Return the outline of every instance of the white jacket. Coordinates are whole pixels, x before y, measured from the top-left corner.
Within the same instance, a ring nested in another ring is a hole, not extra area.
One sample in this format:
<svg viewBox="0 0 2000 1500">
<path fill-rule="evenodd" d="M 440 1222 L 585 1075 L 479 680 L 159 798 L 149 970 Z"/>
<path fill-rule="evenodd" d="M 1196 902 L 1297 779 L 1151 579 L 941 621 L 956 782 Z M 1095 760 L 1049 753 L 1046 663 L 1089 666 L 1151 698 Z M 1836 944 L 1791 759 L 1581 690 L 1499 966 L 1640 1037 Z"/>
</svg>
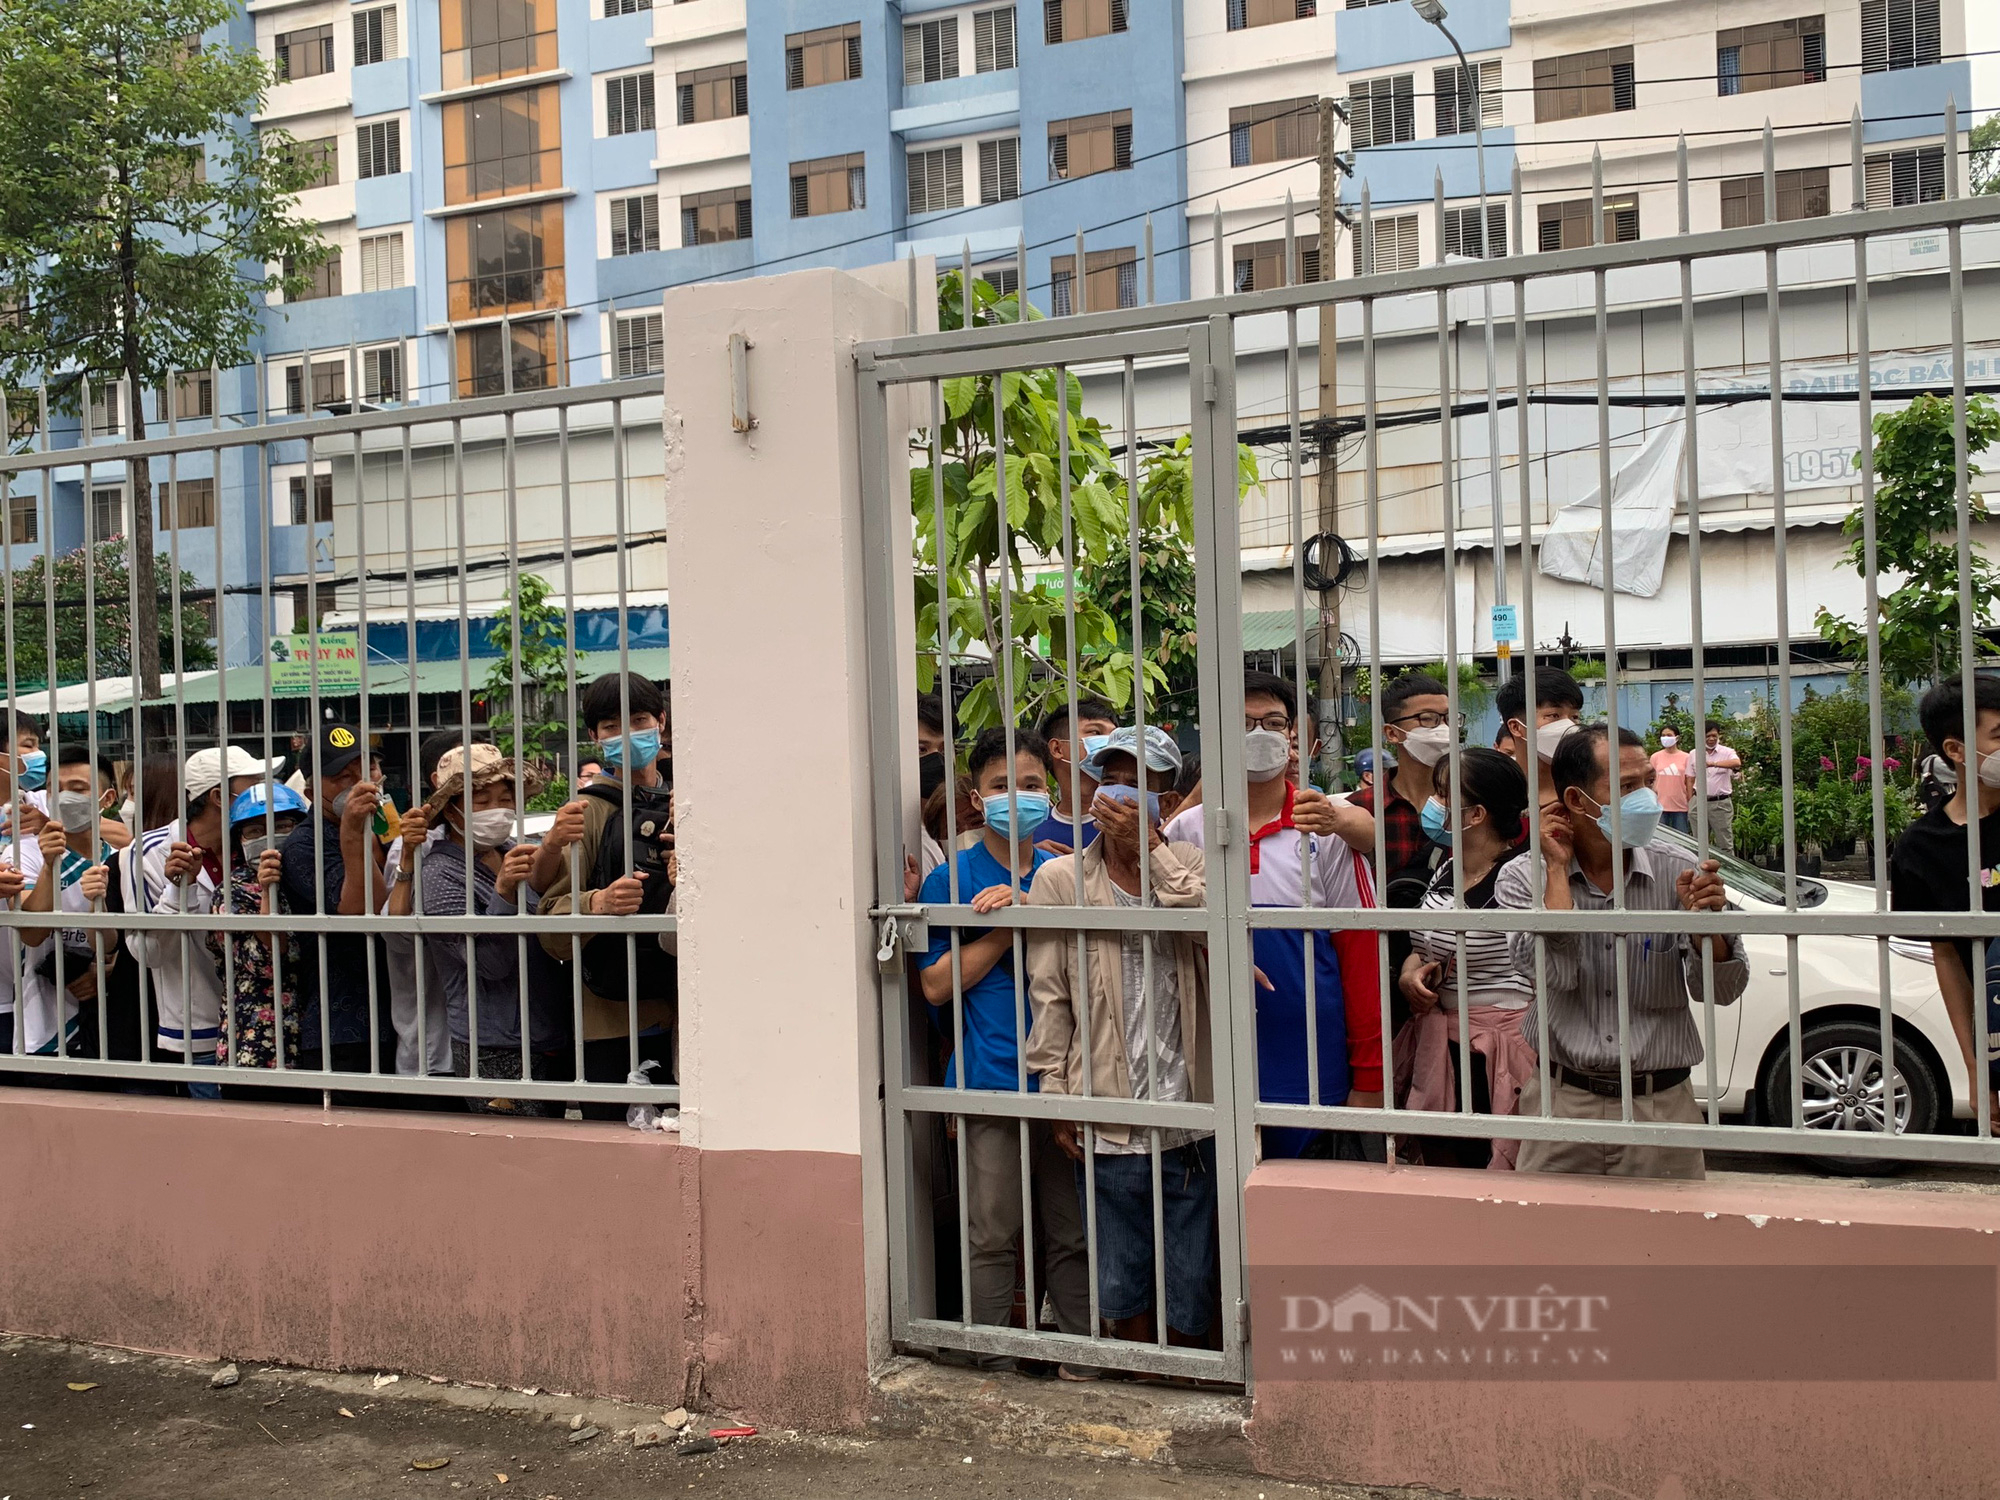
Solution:
<svg viewBox="0 0 2000 1500">
<path fill-rule="evenodd" d="M 128 933 L 125 940 L 129 952 L 147 966 L 160 1020 L 154 1046 L 176 1052 L 193 1048 L 196 1063 L 213 1062 L 220 1031 L 223 978 L 202 932 L 146 930 Z M 166 880 L 164 866 L 172 844 L 184 838 L 181 821 L 146 832 L 138 842 L 143 856 L 135 862 L 128 853 L 119 860 L 127 911 L 172 914 L 182 912 L 180 884 Z M 188 885 L 187 910 L 204 914 L 215 908 L 218 893 L 205 868 Z M 145 892 L 136 887 L 142 870 Z"/>
</svg>

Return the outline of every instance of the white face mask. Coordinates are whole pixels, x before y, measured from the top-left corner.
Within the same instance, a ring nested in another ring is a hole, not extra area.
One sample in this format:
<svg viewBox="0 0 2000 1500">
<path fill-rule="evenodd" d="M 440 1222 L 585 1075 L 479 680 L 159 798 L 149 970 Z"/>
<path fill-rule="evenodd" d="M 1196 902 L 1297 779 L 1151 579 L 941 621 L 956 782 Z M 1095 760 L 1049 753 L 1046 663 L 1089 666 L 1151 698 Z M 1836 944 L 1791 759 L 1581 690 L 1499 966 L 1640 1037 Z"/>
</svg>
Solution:
<svg viewBox="0 0 2000 1500">
<path fill-rule="evenodd" d="M 475 848 L 482 850 L 493 849 L 506 842 L 512 833 L 515 820 L 513 810 L 506 808 L 476 810 L 472 813 L 469 825 L 471 840 Z"/>
<path fill-rule="evenodd" d="M 2000 788 L 2000 750 L 1981 757 L 1978 770 L 1978 780 L 1983 787 Z"/>
<path fill-rule="evenodd" d="M 1449 726 L 1439 725 L 1431 728 L 1420 728 L 1406 732 L 1402 746 L 1416 762 L 1427 767 L 1435 765 L 1448 751 L 1452 742 L 1452 731 Z"/>
<path fill-rule="evenodd" d="M 1539 759 L 1551 762 L 1560 742 L 1579 727 L 1576 721 L 1567 719 L 1558 719 L 1537 728 L 1536 740 Z"/>
<path fill-rule="evenodd" d="M 1677 735 L 1672 732 L 1661 733 L 1660 741 L 1663 748 L 1671 750 L 1677 747 L 1678 743 Z"/>
<path fill-rule="evenodd" d="M 1261 728 L 1247 732 L 1245 755 L 1248 778 L 1253 783 L 1268 782 L 1283 774 L 1290 760 L 1290 743 L 1285 735 Z"/>
</svg>

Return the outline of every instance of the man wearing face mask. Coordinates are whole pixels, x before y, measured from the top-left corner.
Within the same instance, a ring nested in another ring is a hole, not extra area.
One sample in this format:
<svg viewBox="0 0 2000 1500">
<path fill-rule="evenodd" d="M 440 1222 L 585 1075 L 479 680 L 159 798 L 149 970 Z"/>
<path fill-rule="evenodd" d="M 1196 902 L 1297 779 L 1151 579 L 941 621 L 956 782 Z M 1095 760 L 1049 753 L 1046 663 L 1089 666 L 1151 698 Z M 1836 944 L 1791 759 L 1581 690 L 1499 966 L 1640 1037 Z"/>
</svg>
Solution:
<svg viewBox="0 0 2000 1500">
<path fill-rule="evenodd" d="M 1633 1119 L 1643 1122 L 1701 1123 L 1690 1075 L 1704 1057 L 1702 1030 L 1691 1006 L 1700 1003 L 1704 944 L 1711 951 L 1717 1005 L 1735 1002 L 1748 984 L 1747 957 L 1740 937 L 1652 933 L 1552 932 L 1545 936 L 1546 985 L 1522 1030 L 1530 1045 L 1547 1050 L 1555 1117 L 1614 1121 L 1623 1118 L 1616 955 L 1622 944 L 1627 966 Z M 1548 911 L 1609 910 L 1621 884 L 1626 910 L 1712 912 L 1727 905 L 1718 866 L 1653 837 L 1660 814 L 1643 740 L 1630 730 L 1621 730 L 1614 778 L 1606 726 L 1591 724 L 1565 737 L 1548 769 L 1561 809 L 1541 822 L 1541 860 L 1518 858 L 1504 866 L 1494 886 L 1497 907 L 1532 910 L 1538 877 Z M 1520 1145 L 1519 1170 L 1662 1178 L 1703 1178 L 1703 1153 L 1697 1148 L 1527 1140 Z M 1536 935 L 1516 931 L 1509 936 L 1513 967 L 1532 984 L 1536 969 Z M 1542 1109 L 1538 1073 L 1523 1092 L 1519 1114 L 1532 1117 Z M 1621 848 L 1612 838 L 1614 801 Z"/>
<path fill-rule="evenodd" d="M 513 761 L 491 743 L 447 750 L 437 764 L 437 790 L 423 806 L 426 825 L 436 822 L 444 836 L 422 859 L 422 912 L 426 916 L 515 915 L 531 895 L 525 883 L 535 860 L 535 846 L 515 841 L 517 791 Z M 468 943 L 461 933 L 424 938 L 443 986 L 451 1043 L 451 1074 L 470 1077 L 475 1004 L 479 1077 L 521 1079 L 521 947 L 512 933 L 472 939 L 472 968 L 468 970 Z M 526 946 L 532 1076 L 549 1076 L 541 1062 L 559 1043 L 570 993 L 557 967 L 536 942 Z M 466 1105 L 474 1111 L 539 1116 L 547 1107 L 530 1101 L 467 1097 Z M 541 775 L 531 764 L 519 796 L 523 802 L 540 791 Z M 465 812 L 467 776 L 471 781 L 471 813 Z"/>
<path fill-rule="evenodd" d="M 57 818 L 46 823 L 35 845 L 34 869 L 22 868 L 32 885 L 20 908 L 25 912 L 53 913 L 98 911 L 109 884 L 105 861 L 112 852 L 96 829 L 106 796 L 115 794 L 115 780 L 108 757 L 93 763 L 85 746 L 63 746 L 56 800 Z M 116 939 L 103 929 L 23 929 L 20 940 L 27 951 L 21 1009 L 25 1051 L 47 1055 L 82 1053 L 82 1009 L 90 1006 L 94 1038 L 96 999 L 107 973 L 96 957 L 115 958 Z"/>
<path fill-rule="evenodd" d="M 604 774 L 561 810 L 536 855 L 527 883 L 542 894 L 540 913 L 624 916 L 667 912 L 673 889 L 667 865 L 674 846 L 672 793 L 659 769 L 667 719 L 667 699 L 658 685 L 637 673 L 622 677 L 612 672 L 592 681 L 578 705 L 583 724 L 604 759 Z M 673 1078 L 673 1035 L 677 1011 L 677 962 L 651 934 L 594 937 L 579 945 L 569 933 L 551 932 L 540 939 L 549 958 L 582 963 L 585 1077 L 590 1081 L 622 1082 L 631 1070 L 628 1000 L 637 995 L 639 1059 L 659 1061 L 661 1082 Z"/>
<path fill-rule="evenodd" d="M 1890 862 L 1892 905 L 1898 910 L 1963 913 L 1977 909 L 2000 911 L 2000 678 L 1982 674 L 1974 678 L 1975 743 L 1969 756 L 1965 744 L 1965 706 L 1962 681 L 1954 674 L 1925 693 L 1918 710 L 1927 740 L 1956 773 L 1950 795 L 1905 830 L 1892 847 Z M 2000 1060 L 1980 1062 L 1974 1008 L 1985 995 L 1991 1040 L 2000 1048 L 2000 1005 L 1996 1005 L 1995 966 L 2000 954 L 1972 937 L 1930 941 L 1938 985 L 1973 1088 L 1985 1094 L 1996 1130 L 2000 1130 Z M 1968 843 L 1976 819 L 1968 790 L 1975 791 L 1980 873 L 1980 901 L 1973 903 L 1968 882 Z"/>
<path fill-rule="evenodd" d="M 1446 685 L 1426 674 L 1411 672 L 1391 680 L 1382 691 L 1383 738 L 1395 759 L 1393 772 L 1385 782 L 1357 790 L 1349 799 L 1352 805 L 1384 819 L 1385 889 L 1402 880 L 1426 883 L 1440 856 L 1437 846 L 1424 834 L 1420 815 L 1432 792 L 1432 769 L 1447 753 L 1456 736 Z M 1374 851 L 1372 839 L 1360 852 L 1372 860 Z"/>
<path fill-rule="evenodd" d="M 1088 759 L 1118 726 L 1114 711 L 1100 700 L 1082 698 L 1073 714 L 1066 703 L 1044 718 L 1039 731 L 1049 747 L 1055 768 L 1050 790 L 1056 808 L 1035 832 L 1035 844 L 1046 852 L 1058 853 L 1089 844 L 1098 834 L 1090 812 L 1099 785 L 1088 772 Z"/>
<path fill-rule="evenodd" d="M 1536 705 L 1531 726 L 1527 721 L 1527 675 L 1518 672 L 1496 690 L 1495 703 L 1517 764 L 1530 779 L 1530 794 L 1538 794 L 1544 807 L 1554 802 L 1546 771 L 1559 744 L 1581 720 L 1584 701 L 1581 685 L 1565 670 L 1545 664 L 1535 670 Z M 1530 762 L 1531 751 L 1539 763 L 1539 768 Z"/>
<path fill-rule="evenodd" d="M 1247 673 L 1244 690 L 1250 897 L 1255 906 L 1357 908 L 1373 901 L 1366 865 L 1332 813 L 1356 816 L 1368 829 L 1372 849 L 1372 817 L 1354 808 L 1337 808 L 1321 793 L 1286 780 L 1296 719 L 1293 688 L 1283 677 Z M 1360 986 L 1348 994 L 1331 935 L 1313 932 L 1310 945 L 1319 1066 L 1318 1103 L 1376 1107 L 1382 1100 L 1381 1024 L 1377 994 Z M 1311 1103 L 1307 1059 L 1307 944 L 1299 933 L 1259 928 L 1252 933 L 1257 976 L 1256 1015 L 1260 1099 L 1276 1103 Z M 1264 1157 L 1294 1157 L 1328 1146 L 1319 1136 L 1337 1135 L 1339 1154 L 1379 1155 L 1382 1138 L 1265 1126 L 1260 1133 Z M 1185 808 L 1162 831 L 1169 843 L 1205 844 L 1204 812 L 1199 804 Z"/>
<path fill-rule="evenodd" d="M 381 788 L 366 779 L 365 745 L 351 725 L 322 725 L 312 751 L 312 806 L 316 815 L 294 829 L 284 844 L 282 893 L 290 911 L 358 916 L 378 909 L 387 891 L 384 870 L 385 846 L 374 829 Z M 321 940 L 315 935 L 302 938 L 300 1055 L 304 1066 L 347 1072 L 371 1072 L 371 1005 L 379 1011 L 373 1033 L 382 1048 L 381 1071 L 394 1072 L 396 1039 L 388 969 L 380 942 L 370 934 L 328 933 L 324 939 L 325 970 L 321 972 Z M 326 1000 L 328 1034 L 322 1036 L 321 995 Z"/>
<path fill-rule="evenodd" d="M 48 755 L 43 751 L 39 723 L 27 714 L 12 714 L 13 758 L 0 755 L 0 837 L 11 841 L 17 808 L 21 812 L 19 833 L 24 841 L 35 839 L 51 813 L 47 797 Z"/>
</svg>

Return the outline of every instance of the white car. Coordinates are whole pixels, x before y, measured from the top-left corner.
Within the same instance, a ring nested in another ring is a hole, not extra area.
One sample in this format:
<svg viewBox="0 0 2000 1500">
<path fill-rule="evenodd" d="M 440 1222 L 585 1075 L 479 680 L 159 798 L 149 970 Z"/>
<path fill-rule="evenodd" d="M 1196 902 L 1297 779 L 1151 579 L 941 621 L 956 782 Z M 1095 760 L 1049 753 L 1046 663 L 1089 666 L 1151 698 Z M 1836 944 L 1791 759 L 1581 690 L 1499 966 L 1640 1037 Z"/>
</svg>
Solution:
<svg viewBox="0 0 2000 1500">
<path fill-rule="evenodd" d="M 1810 1129 L 1881 1132 L 1884 1113 L 1880 1043 L 1879 958 L 1874 938 L 1829 935 L 1799 938 L 1798 946 L 1804 1119 Z M 1783 936 L 1764 934 L 1744 936 L 1750 967 L 1748 988 L 1736 1005 L 1715 1007 L 1716 1065 L 1721 1113 L 1784 1126 L 1791 1122 L 1787 941 Z M 1895 1127 L 1898 1133 L 1949 1133 L 1951 1120 L 1971 1115 L 1963 1061 L 1938 988 L 1928 943 L 1892 938 L 1889 961 L 1896 1057 Z M 1728 855 L 1716 855 L 1731 899 L 1749 912 L 1784 910 L 1783 877 Z M 1869 885 L 1799 878 L 1799 907 L 1815 912 L 1874 912 L 1875 892 Z M 1706 1064 L 1692 1071 L 1696 1095 L 1707 1103 Z M 1693 841 L 1669 828 L 1655 834 L 1692 852 Z M 1843 1163 L 1850 1171 L 1866 1164 L 1859 1158 Z"/>
</svg>

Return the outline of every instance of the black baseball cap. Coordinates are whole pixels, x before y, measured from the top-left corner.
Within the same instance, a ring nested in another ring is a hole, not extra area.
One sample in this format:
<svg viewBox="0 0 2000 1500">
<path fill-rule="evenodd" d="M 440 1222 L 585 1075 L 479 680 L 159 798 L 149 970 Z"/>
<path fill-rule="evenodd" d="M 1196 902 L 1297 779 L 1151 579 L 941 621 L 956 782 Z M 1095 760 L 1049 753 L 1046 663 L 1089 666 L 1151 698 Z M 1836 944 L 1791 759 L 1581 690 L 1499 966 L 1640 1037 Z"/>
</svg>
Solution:
<svg viewBox="0 0 2000 1500">
<path fill-rule="evenodd" d="M 326 724 L 321 727 L 314 756 L 314 763 L 318 774 L 329 776 L 339 773 L 360 756 L 365 748 L 359 735 L 351 726 L 340 724 Z"/>
</svg>

